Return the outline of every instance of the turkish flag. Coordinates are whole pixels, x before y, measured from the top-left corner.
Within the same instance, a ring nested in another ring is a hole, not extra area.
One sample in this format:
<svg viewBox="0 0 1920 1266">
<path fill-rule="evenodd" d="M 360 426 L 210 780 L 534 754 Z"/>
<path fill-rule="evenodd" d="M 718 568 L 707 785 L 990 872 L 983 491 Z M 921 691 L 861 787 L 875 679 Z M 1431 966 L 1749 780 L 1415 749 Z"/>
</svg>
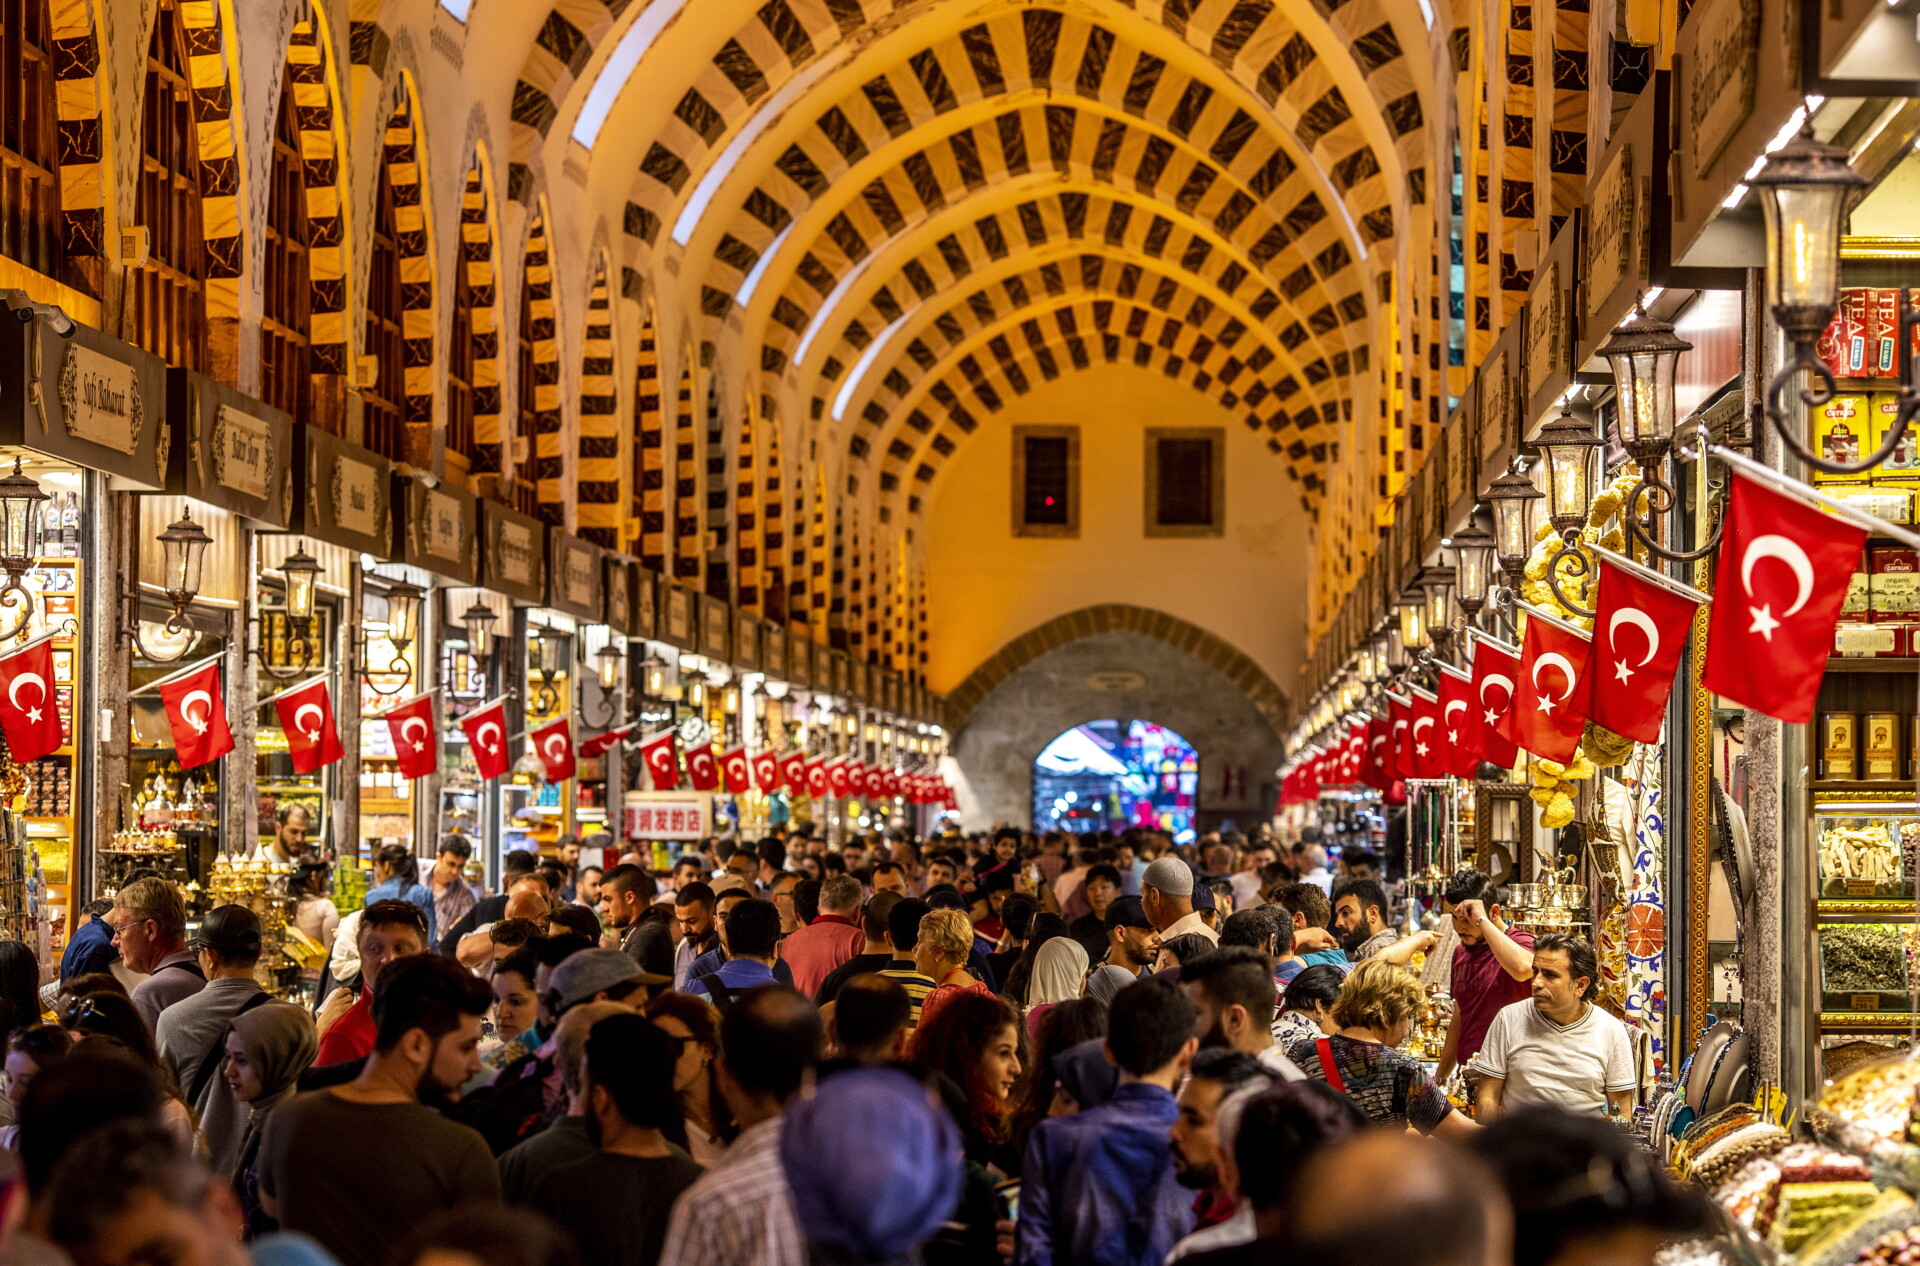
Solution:
<svg viewBox="0 0 1920 1266">
<path fill-rule="evenodd" d="M 836 758 L 826 763 L 825 768 L 830 794 L 836 798 L 845 797 L 848 793 L 848 763 L 845 758 Z"/>
<path fill-rule="evenodd" d="M 770 750 L 763 750 L 752 757 L 750 763 L 755 786 L 764 793 L 771 793 L 780 789 L 784 784 L 781 775 L 781 763 L 779 757 Z"/>
<path fill-rule="evenodd" d="M 31 761 L 54 752 L 64 744 L 65 736 L 53 689 L 54 672 L 51 641 L 44 638 L 0 660 L 0 730 L 4 731 L 12 760 L 17 763 Z"/>
<path fill-rule="evenodd" d="M 410 781 L 433 773 L 437 766 L 437 748 L 435 717 L 431 695 L 421 695 L 382 714 L 391 736 L 402 775 Z"/>
<path fill-rule="evenodd" d="M 211 662 L 202 668 L 157 686 L 175 742 L 177 759 L 181 769 L 193 768 L 218 758 L 233 750 L 234 743 L 225 712 L 221 674 L 217 664 Z"/>
<path fill-rule="evenodd" d="M 1463 778 L 1471 778 L 1477 773 L 1479 745 L 1479 715 L 1473 705 L 1471 677 L 1443 668 L 1440 672 L 1438 686 L 1439 731 L 1443 745 L 1441 765 L 1444 772 Z"/>
<path fill-rule="evenodd" d="M 1473 702 L 1479 719 L 1475 734 L 1477 758 L 1506 769 L 1512 769 L 1518 758 L 1517 745 L 1512 734 L 1512 710 L 1521 664 L 1519 654 L 1505 644 L 1481 637 L 1474 640 Z"/>
<path fill-rule="evenodd" d="M 1349 736 L 1343 762 L 1343 777 L 1349 784 L 1363 784 L 1366 770 L 1368 728 L 1365 719 L 1355 719 L 1349 722 Z"/>
<path fill-rule="evenodd" d="M 1586 697 L 1584 680 L 1592 646 L 1589 637 L 1546 617 L 1530 614 L 1522 647 L 1522 672 L 1517 684 L 1512 713 L 1515 739 L 1519 746 L 1539 757 L 1562 764 L 1572 761 L 1583 731 Z"/>
<path fill-rule="evenodd" d="M 690 783 L 694 790 L 705 791 L 716 790 L 720 785 L 720 773 L 710 741 L 691 746 L 686 755 L 687 770 Z"/>
<path fill-rule="evenodd" d="M 1806 723 L 1811 717 L 1832 644 L 1833 630 L 1868 533 L 1862 529 L 1737 473 L 1729 497 L 1723 538 L 1716 557 L 1717 595 L 1709 621 L 1703 685 L 1709 690 L 1789 723 Z"/>
<path fill-rule="evenodd" d="M 743 794 L 750 789 L 749 764 L 745 747 L 741 745 L 723 752 L 719 758 L 726 789 L 731 794 Z"/>
<path fill-rule="evenodd" d="M 939 783 L 941 803 L 947 811 L 958 812 L 960 806 L 955 792 L 945 779 L 939 779 Z"/>
<path fill-rule="evenodd" d="M 779 758 L 780 781 L 793 793 L 802 794 L 807 793 L 807 758 L 803 751 L 796 750 Z"/>
<path fill-rule="evenodd" d="M 465 714 L 459 722 L 474 755 L 479 775 L 483 781 L 498 778 L 506 773 L 510 764 L 506 744 L 506 715 L 503 701 L 496 701 Z"/>
<path fill-rule="evenodd" d="M 1367 785 L 1384 792 L 1391 786 L 1392 778 L 1389 771 L 1390 723 L 1384 718 L 1370 715 L 1366 723 L 1365 753 L 1363 758 L 1361 780 Z"/>
<path fill-rule="evenodd" d="M 324 678 L 317 679 L 277 697 L 273 701 L 288 747 L 288 753 L 295 773 L 304 775 L 340 759 L 345 753 L 338 735 L 329 693 Z"/>
<path fill-rule="evenodd" d="M 653 789 L 659 791 L 675 790 L 679 782 L 679 772 L 675 732 L 668 730 L 644 742 L 641 748 L 641 755 L 650 777 Z"/>
<path fill-rule="evenodd" d="M 1411 777 L 1434 780 L 1445 775 L 1441 739 L 1442 735 L 1437 697 L 1415 687 L 1411 692 L 1413 697 L 1409 710 L 1411 721 L 1408 737 L 1412 752 Z"/>
<path fill-rule="evenodd" d="M 579 745 L 578 752 L 581 757 L 593 757 L 605 754 L 625 741 L 637 728 L 637 722 L 605 732 L 582 741 Z"/>
<path fill-rule="evenodd" d="M 528 736 L 536 754 L 542 762 L 547 780 L 557 782 L 572 778 L 576 771 L 575 751 L 570 728 L 570 718 L 564 717 L 533 731 Z"/>
<path fill-rule="evenodd" d="M 1599 552 L 1600 568 L 1594 632 L 1592 671 L 1588 675 L 1588 715 L 1596 724 L 1642 744 L 1658 742 L 1669 696 L 1699 603 L 1604 551 Z"/>
<path fill-rule="evenodd" d="M 1409 737 L 1412 720 L 1409 700 L 1389 693 L 1389 738 L 1386 748 L 1386 770 L 1389 782 L 1412 777 L 1412 749 Z"/>
<path fill-rule="evenodd" d="M 806 762 L 804 767 L 805 785 L 807 793 L 813 799 L 825 798 L 830 789 L 830 781 L 824 760 L 817 758 Z"/>
</svg>

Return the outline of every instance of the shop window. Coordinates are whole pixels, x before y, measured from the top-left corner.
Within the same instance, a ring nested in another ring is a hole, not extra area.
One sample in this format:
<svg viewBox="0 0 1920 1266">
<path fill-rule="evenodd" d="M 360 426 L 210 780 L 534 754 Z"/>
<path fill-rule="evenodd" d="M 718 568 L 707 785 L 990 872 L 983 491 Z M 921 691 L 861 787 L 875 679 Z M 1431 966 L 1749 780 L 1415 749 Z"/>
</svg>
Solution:
<svg viewBox="0 0 1920 1266">
<path fill-rule="evenodd" d="M 1015 536 L 1042 537 L 1077 537 L 1079 525 L 1079 431 L 1077 427 L 1035 427 L 1014 427 L 1012 480 L 1013 532 Z"/>
<path fill-rule="evenodd" d="M 387 458 L 404 458 L 406 371 L 403 294 L 393 192 L 387 163 L 380 164 L 369 276 L 364 354 L 377 363 L 374 384 L 362 391 L 365 446 Z"/>
<path fill-rule="evenodd" d="M 271 159 L 263 275 L 262 364 L 261 399 L 307 422 L 311 395 L 310 332 L 311 295 L 305 173 L 290 70 L 281 92 Z"/>
<path fill-rule="evenodd" d="M 202 229 L 196 128 L 184 31 L 176 0 L 160 0 L 148 52 L 135 220 L 147 232 L 147 263 L 129 273 L 133 292 L 134 342 L 176 367 L 203 369 L 207 329 L 205 311 L 206 253 Z"/>
<path fill-rule="evenodd" d="M 1224 431 L 1218 428 L 1148 429 L 1146 441 L 1146 535 L 1151 536 L 1221 536 L 1224 518 Z"/>
<path fill-rule="evenodd" d="M 53 40 L 48 0 L 0 0 L 0 123 L 0 254 L 51 278 L 72 284 L 65 267 L 64 230 L 59 191 L 56 93 L 53 75 Z"/>
<path fill-rule="evenodd" d="M 471 470 L 475 452 L 474 365 L 472 310 L 475 299 L 469 276 L 469 265 L 464 256 L 456 261 L 454 273 L 452 324 L 449 348 L 448 409 L 446 444 L 448 458 L 456 460 L 460 471 Z"/>
</svg>

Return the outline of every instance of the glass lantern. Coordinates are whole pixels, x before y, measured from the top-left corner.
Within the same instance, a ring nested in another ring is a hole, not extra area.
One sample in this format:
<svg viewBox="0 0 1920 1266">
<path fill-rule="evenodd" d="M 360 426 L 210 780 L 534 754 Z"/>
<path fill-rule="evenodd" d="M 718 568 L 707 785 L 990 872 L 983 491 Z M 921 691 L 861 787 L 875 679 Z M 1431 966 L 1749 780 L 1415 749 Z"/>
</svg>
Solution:
<svg viewBox="0 0 1920 1266">
<path fill-rule="evenodd" d="M 461 616 L 460 621 L 464 628 L 469 652 L 474 657 L 484 659 L 490 651 L 493 635 L 492 630 L 497 617 L 492 608 L 476 602 Z"/>
<path fill-rule="evenodd" d="M 303 549 L 286 557 L 280 564 L 285 586 L 285 613 L 294 630 L 304 634 L 315 610 L 316 581 L 322 570 L 321 564 Z"/>
<path fill-rule="evenodd" d="M 1621 438 L 1629 453 L 1644 466 L 1663 458 L 1671 445 L 1675 422 L 1675 386 L 1678 358 L 1693 345 L 1677 336 L 1671 323 L 1656 320 L 1637 308 L 1598 349 L 1598 354 L 1608 361 L 1614 380 Z"/>
<path fill-rule="evenodd" d="M 164 580 L 161 585 L 174 605 L 176 620 L 185 613 L 200 589 L 206 548 L 212 544 L 212 538 L 186 514 L 158 536 L 162 551 Z M 11 521 L 12 510 L 9 505 L 7 512 Z"/>
<path fill-rule="evenodd" d="M 621 652 L 610 642 L 597 651 L 595 657 L 599 686 L 604 690 L 612 690 L 617 686 L 619 679 L 619 670 L 622 657 Z"/>
<path fill-rule="evenodd" d="M 1760 171 L 1747 182 L 1760 194 L 1766 230 L 1767 300 L 1776 321 L 1795 343 L 1812 343 L 1828 327 L 1838 295 L 1842 224 L 1851 198 L 1869 182 L 1849 165 L 1847 149 L 1820 142 L 1804 131 L 1768 157 Z"/>
<path fill-rule="evenodd" d="M 1475 523 L 1449 538 L 1455 561 L 1455 589 L 1459 606 L 1470 617 L 1478 614 L 1485 604 L 1490 578 L 1495 539 Z"/>
<path fill-rule="evenodd" d="M 1570 406 L 1564 405 L 1561 415 L 1541 428 L 1534 441 L 1546 457 L 1550 521 L 1561 534 L 1578 529 L 1584 524 L 1591 503 L 1595 454 L 1602 444 L 1591 425 L 1573 416 Z"/>
<path fill-rule="evenodd" d="M 42 542 L 41 523 L 42 505 L 50 498 L 33 478 L 24 473 L 21 461 L 17 456 L 13 473 L 0 480 L 0 514 L 5 516 L 0 525 L 0 567 L 16 579 L 30 569 L 39 556 Z"/>
<path fill-rule="evenodd" d="M 1496 479 L 1482 497 L 1493 506 L 1495 522 L 1495 549 L 1502 566 L 1510 572 L 1519 572 L 1533 549 L 1535 504 L 1544 497 L 1527 477 L 1510 471 Z"/>
<path fill-rule="evenodd" d="M 388 639 L 397 650 L 404 652 L 417 637 L 419 629 L 419 614 L 425 592 L 419 587 L 403 581 L 390 584 L 387 592 L 388 610 Z"/>
<path fill-rule="evenodd" d="M 1409 650 L 1419 650 L 1427 643 L 1424 596 L 1417 591 L 1410 591 L 1399 599 L 1397 604 L 1398 626 L 1397 630 L 1402 648 Z"/>
</svg>

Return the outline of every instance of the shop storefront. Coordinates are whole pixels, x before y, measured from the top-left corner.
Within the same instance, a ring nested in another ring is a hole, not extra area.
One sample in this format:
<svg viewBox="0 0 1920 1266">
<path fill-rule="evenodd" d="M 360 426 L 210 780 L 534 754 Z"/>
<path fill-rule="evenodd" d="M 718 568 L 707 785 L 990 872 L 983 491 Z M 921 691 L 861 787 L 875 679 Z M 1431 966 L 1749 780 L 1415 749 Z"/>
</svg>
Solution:
<svg viewBox="0 0 1920 1266">
<path fill-rule="evenodd" d="M 536 702 L 532 695 L 547 662 L 545 642 L 539 644 L 540 664 L 532 663 L 536 651 L 528 613 L 546 603 L 548 550 L 545 523 L 484 498 L 478 503 L 481 540 L 481 584 L 507 601 L 508 619 L 502 629 L 505 644 L 496 643 L 496 678 L 498 693 L 509 696 L 508 716 L 522 723 L 512 728 L 523 732 L 525 719 Z M 516 763 L 510 777 L 498 779 L 482 806 L 491 853 L 487 859 L 488 881 L 498 881 L 501 858 L 506 850 L 536 848 L 560 835 L 548 816 L 535 807 L 534 776 Z M 508 735 L 510 750 L 519 751 L 519 733 Z"/>
</svg>

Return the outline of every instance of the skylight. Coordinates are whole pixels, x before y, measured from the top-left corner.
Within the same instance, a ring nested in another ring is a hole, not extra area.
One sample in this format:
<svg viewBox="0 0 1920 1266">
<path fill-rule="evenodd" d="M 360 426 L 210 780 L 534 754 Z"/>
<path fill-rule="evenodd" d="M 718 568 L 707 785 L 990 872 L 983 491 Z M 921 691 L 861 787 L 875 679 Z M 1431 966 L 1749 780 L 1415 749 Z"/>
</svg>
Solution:
<svg viewBox="0 0 1920 1266">
<path fill-rule="evenodd" d="M 574 123 L 571 136 L 588 149 L 592 148 L 614 104 L 640 62 L 661 32 L 686 4 L 688 0 L 654 0 L 625 32 L 597 76 Z M 467 6 L 472 0 L 442 0 L 443 4 Z"/>
</svg>

